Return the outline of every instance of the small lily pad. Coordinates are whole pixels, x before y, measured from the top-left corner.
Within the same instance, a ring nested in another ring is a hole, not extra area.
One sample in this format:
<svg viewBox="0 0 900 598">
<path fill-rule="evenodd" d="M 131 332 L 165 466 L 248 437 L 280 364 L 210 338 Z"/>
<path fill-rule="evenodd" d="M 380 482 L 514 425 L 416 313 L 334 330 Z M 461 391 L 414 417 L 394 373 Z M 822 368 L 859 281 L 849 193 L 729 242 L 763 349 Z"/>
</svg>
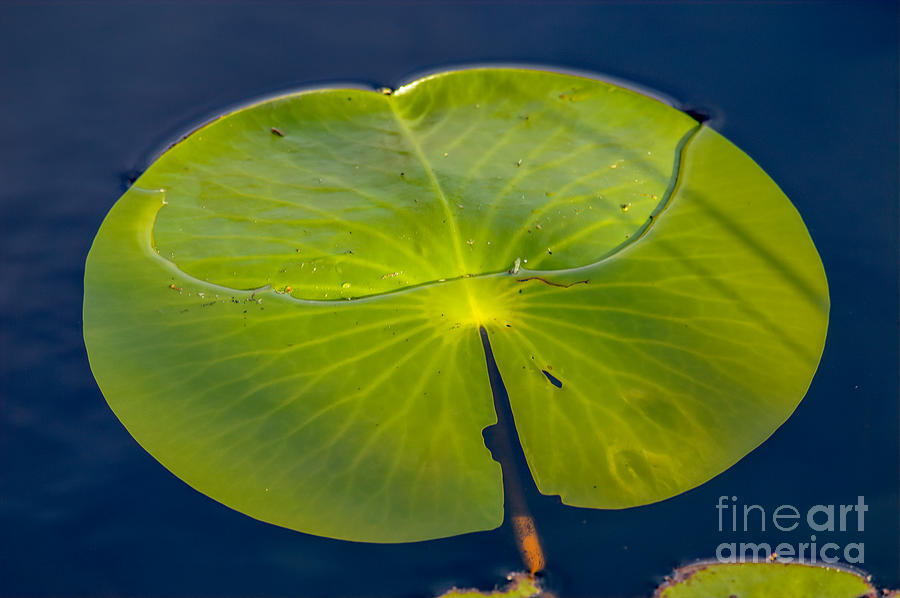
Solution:
<svg viewBox="0 0 900 598">
<path fill-rule="evenodd" d="M 875 597 L 879 594 L 863 575 L 845 568 L 799 563 L 760 562 L 730 563 L 704 562 L 678 569 L 673 577 L 656 591 L 654 598 L 845 598 Z"/>
<path fill-rule="evenodd" d="M 541 594 L 542 590 L 533 576 L 525 573 L 513 573 L 508 577 L 509 582 L 505 587 L 489 592 L 483 592 L 476 589 L 452 589 L 440 596 L 440 598 L 530 598 Z"/>
</svg>

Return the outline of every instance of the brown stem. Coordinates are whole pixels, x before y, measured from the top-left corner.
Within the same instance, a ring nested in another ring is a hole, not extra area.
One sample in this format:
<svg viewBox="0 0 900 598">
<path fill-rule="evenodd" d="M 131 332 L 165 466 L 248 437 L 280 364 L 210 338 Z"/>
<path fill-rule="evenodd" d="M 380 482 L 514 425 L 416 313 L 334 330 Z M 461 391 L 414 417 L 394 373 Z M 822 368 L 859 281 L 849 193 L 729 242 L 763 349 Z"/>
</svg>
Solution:
<svg viewBox="0 0 900 598">
<path fill-rule="evenodd" d="M 525 565 L 532 575 L 544 569 L 545 559 L 533 518 L 528 507 L 523 484 L 523 472 L 528 476 L 527 480 L 533 484 L 516 431 L 508 398 L 496 365 L 485 328 L 481 327 L 480 332 L 487 363 L 498 423 L 490 428 L 490 440 L 488 447 L 494 457 L 501 465 L 505 500 L 505 512 L 511 523 L 519 551 Z"/>
</svg>

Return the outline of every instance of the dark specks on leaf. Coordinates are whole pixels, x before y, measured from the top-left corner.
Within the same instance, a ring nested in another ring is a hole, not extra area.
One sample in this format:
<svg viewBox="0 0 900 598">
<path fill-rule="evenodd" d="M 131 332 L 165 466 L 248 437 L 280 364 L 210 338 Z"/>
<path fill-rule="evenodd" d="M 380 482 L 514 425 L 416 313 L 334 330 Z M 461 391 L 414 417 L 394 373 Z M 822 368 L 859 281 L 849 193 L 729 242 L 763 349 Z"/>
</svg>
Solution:
<svg viewBox="0 0 900 598">
<path fill-rule="evenodd" d="M 279 137 L 284 137 L 284 133 L 279 129 L 276 127 L 271 127 L 271 133 Z"/>
<path fill-rule="evenodd" d="M 549 382 L 557 388 L 562 388 L 563 384 L 560 380 L 545 370 L 541 370 Z"/>
</svg>

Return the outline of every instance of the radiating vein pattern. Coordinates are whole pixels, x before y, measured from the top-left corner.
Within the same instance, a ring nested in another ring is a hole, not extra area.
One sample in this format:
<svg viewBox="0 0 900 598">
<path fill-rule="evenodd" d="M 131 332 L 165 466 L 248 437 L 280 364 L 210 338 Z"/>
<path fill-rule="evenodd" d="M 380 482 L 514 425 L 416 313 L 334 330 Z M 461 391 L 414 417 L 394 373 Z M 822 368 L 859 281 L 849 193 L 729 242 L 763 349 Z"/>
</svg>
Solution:
<svg viewBox="0 0 900 598">
<path fill-rule="evenodd" d="M 821 263 L 797 211 L 764 172 L 730 142 L 671 107 L 596 80 L 518 69 L 483 69 L 440 74 L 409 84 L 390 96 L 353 89 L 301 93 L 249 107 L 202 128 L 161 157 L 115 205 L 97 235 L 85 267 L 84 335 L 92 370 L 110 406 L 141 445 L 190 486 L 252 517 L 308 533 L 357 541 L 394 542 L 422 540 L 496 528 L 504 518 L 501 470 L 483 443 L 483 429 L 497 422 L 478 328 L 487 329 L 528 465 L 540 491 L 581 507 L 623 508 L 662 500 L 694 487 L 728 468 L 772 433 L 792 412 L 810 384 L 824 345 L 829 297 Z"/>
<path fill-rule="evenodd" d="M 355 302 L 302 302 L 277 292 L 229 292 L 185 275 L 172 276 L 146 239 L 165 194 L 132 189 L 111 211 L 109 233 L 98 238 L 86 281 L 85 334 L 92 364 L 114 409 L 140 443 L 189 484 L 238 510 L 279 525 L 331 537 L 384 542 L 419 540 L 497 527 L 502 520 L 501 471 L 482 442 L 481 431 L 496 421 L 478 334 L 464 310 L 444 309 L 431 296 L 438 287 Z M 439 289 L 456 296 L 461 281 Z"/>
<path fill-rule="evenodd" d="M 217 120 L 174 147 L 140 181 L 144 187 L 166 189 L 168 205 L 161 210 L 154 231 L 159 250 L 194 277 L 243 290 L 269 284 L 305 299 L 355 298 L 428 282 L 507 269 L 518 259 L 534 268 L 557 269 L 591 264 L 632 235 L 646 222 L 670 182 L 677 143 L 697 123 L 667 106 L 603 82 L 549 73 L 509 70 L 486 76 L 478 69 L 426 78 L 388 96 L 359 90 L 318 91 L 267 102 Z"/>
<path fill-rule="evenodd" d="M 704 128 L 685 146 L 681 173 L 669 204 L 646 236 L 606 261 L 568 273 L 521 274 L 521 290 L 508 323 L 489 327 L 495 355 L 506 383 L 523 448 L 539 489 L 575 506 L 621 508 L 657 501 L 684 492 L 722 471 L 768 437 L 793 410 L 808 388 L 824 345 L 829 299 L 820 261 L 796 211 L 767 176 L 745 177 L 735 186 L 735 175 L 756 167 L 749 158 L 712 130 Z M 565 382 L 560 390 L 547 383 L 542 369 Z M 565 285 L 577 279 L 587 283 L 556 287 L 541 281 Z"/>
</svg>

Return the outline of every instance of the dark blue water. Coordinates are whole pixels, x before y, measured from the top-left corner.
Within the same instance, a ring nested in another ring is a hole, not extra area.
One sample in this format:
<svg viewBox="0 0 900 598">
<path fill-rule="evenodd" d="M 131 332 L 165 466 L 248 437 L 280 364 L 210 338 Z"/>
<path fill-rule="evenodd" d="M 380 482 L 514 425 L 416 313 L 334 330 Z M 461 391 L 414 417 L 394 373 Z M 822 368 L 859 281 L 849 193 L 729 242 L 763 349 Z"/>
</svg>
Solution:
<svg viewBox="0 0 900 598">
<path fill-rule="evenodd" d="M 237 2 L 88 3 L 37 2 L 0 4 L 0 207 L 2 268 L 0 350 L 0 595 L 259 596 L 423 596 L 455 583 L 489 588 L 520 563 L 508 528 L 412 545 L 365 545 L 318 538 L 263 524 L 225 508 L 190 489 L 143 452 L 109 411 L 90 374 L 81 338 L 82 267 L 94 233 L 127 182 L 167 141 L 226 107 L 262 95 L 317 83 L 350 81 L 393 86 L 423 70 L 482 61 L 538 63 L 601 72 L 649 86 L 713 115 L 716 127 L 757 160 L 793 200 L 811 231 L 828 273 L 832 297 L 831 324 L 823 361 L 807 397 L 789 421 L 764 445 L 708 484 L 663 503 L 624 511 L 593 511 L 563 507 L 552 499 L 530 497 L 547 553 L 549 582 L 563 596 L 645 596 L 670 568 L 695 558 L 710 557 L 724 541 L 808 542 L 809 530 L 802 526 L 795 534 L 718 532 L 715 504 L 721 494 L 766 507 L 866 502 L 865 530 L 819 534 L 819 541 L 865 543 L 864 564 L 879 585 L 899 586 L 898 563 L 898 6 L 890 2 L 614 3 L 397 2 L 382 4 L 334 1 L 325 3 Z"/>
</svg>

